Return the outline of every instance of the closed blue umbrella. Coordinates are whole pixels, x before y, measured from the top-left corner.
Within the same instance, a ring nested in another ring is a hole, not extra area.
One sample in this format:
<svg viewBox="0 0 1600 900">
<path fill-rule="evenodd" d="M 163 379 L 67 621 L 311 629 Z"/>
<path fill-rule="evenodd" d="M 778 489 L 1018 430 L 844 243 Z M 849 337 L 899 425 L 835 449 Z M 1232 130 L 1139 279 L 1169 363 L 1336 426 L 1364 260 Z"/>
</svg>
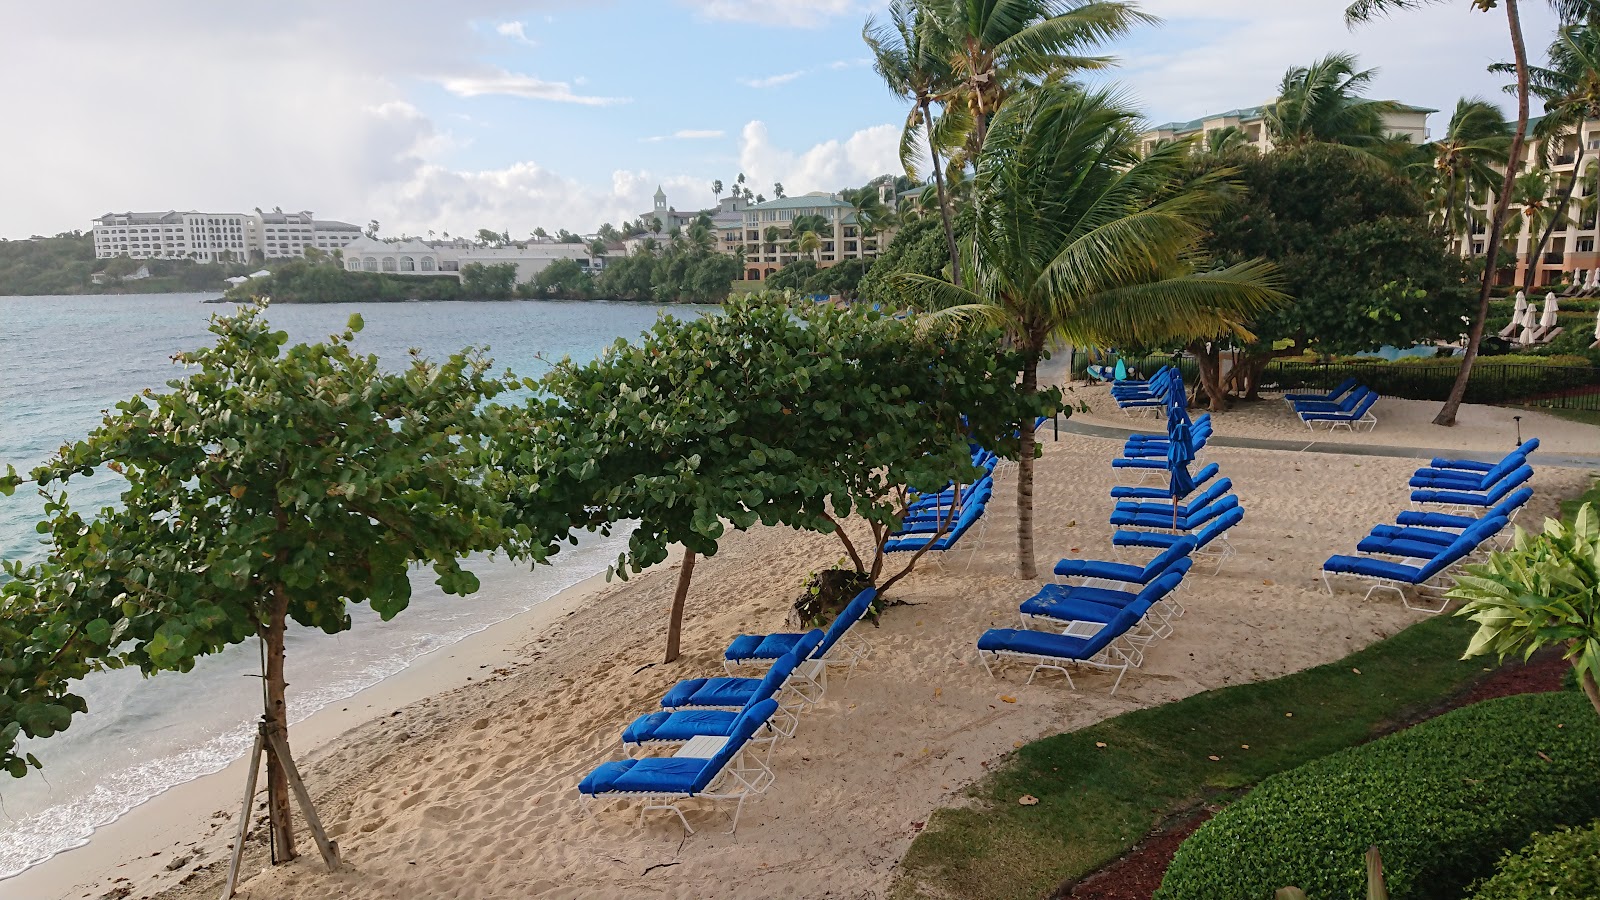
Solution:
<svg viewBox="0 0 1600 900">
<path fill-rule="evenodd" d="M 1195 484 L 1187 466 L 1194 458 L 1192 426 L 1185 413 L 1180 417 L 1176 408 L 1169 421 L 1169 436 L 1167 461 L 1170 477 L 1169 487 L 1173 504 L 1174 530 L 1177 525 L 1178 503 L 1194 491 Z"/>
</svg>

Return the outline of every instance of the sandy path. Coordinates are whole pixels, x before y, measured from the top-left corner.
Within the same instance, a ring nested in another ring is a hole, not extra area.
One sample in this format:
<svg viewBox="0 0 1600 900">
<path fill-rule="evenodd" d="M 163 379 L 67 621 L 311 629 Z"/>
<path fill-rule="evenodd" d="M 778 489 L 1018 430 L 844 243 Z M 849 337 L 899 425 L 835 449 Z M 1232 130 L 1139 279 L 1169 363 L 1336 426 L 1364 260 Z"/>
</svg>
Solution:
<svg viewBox="0 0 1600 900">
<path fill-rule="evenodd" d="M 1446 448 L 1503 452 L 1517 446 L 1518 423 L 1514 419 L 1521 416 L 1520 431 L 1522 438 L 1539 437 L 1543 452 L 1600 456 L 1600 428 L 1534 410 L 1467 404 L 1460 408 L 1457 427 L 1447 428 L 1431 424 L 1441 405 L 1437 402 L 1382 398 L 1372 410 L 1379 421 L 1375 429 L 1354 434 L 1344 428 L 1331 432 L 1324 425 L 1311 432 L 1277 395 L 1265 395 L 1262 401 L 1238 404 L 1212 420 L 1217 435 L 1324 443 Z M 1149 413 L 1131 416 L 1119 411 L 1106 385 L 1078 382 L 1066 388 L 1066 399 L 1080 422 L 1146 430 L 1161 430 L 1165 422 Z"/>
<path fill-rule="evenodd" d="M 847 687 L 807 714 L 797 736 L 774 754 L 775 786 L 747 806 L 738 835 L 726 835 L 726 811 L 690 813 L 699 832 L 686 838 L 674 818 L 652 815 L 641 828 L 630 808 L 602 807 L 593 819 L 579 812 L 575 784 L 593 765 L 617 755 L 619 730 L 679 678 L 715 673 L 725 642 L 741 631 L 782 629 L 788 605 L 807 573 L 840 557 L 832 538 L 768 529 L 734 537 L 697 570 L 684 636 L 685 657 L 673 666 L 655 665 L 674 574 L 666 571 L 612 589 L 527 650 L 527 662 L 491 680 L 445 694 L 356 730 L 307 765 L 320 806 L 342 843 L 348 870 L 329 876 L 311 856 L 248 880 L 244 895 L 252 898 L 799 897 L 880 897 L 919 823 L 1019 743 L 1210 688 L 1271 677 L 1332 660 L 1417 620 L 1395 601 L 1320 593 L 1318 564 L 1405 505 L 1404 483 L 1415 462 L 1219 448 L 1211 455 L 1234 480 L 1248 516 L 1233 535 L 1240 554 L 1219 576 L 1193 575 L 1185 599 L 1189 612 L 1112 699 L 1106 675 L 1087 673 L 1074 694 L 1059 677 L 1024 686 L 1019 668 L 991 681 L 975 663 L 974 641 L 987 626 L 1015 624 L 1015 606 L 1033 590 L 1013 577 L 1012 481 L 1004 478 L 973 566 L 961 553 L 946 572 L 922 570 L 895 590 L 900 606 L 867 634 L 876 652 Z M 1040 558 L 1044 568 L 1062 555 L 1108 556 L 1112 442 L 1075 437 L 1045 445 L 1038 488 Z M 1534 515 L 1586 484 L 1584 472 L 1547 468 L 1538 472 Z M 172 896 L 215 896 L 204 876 Z"/>
</svg>

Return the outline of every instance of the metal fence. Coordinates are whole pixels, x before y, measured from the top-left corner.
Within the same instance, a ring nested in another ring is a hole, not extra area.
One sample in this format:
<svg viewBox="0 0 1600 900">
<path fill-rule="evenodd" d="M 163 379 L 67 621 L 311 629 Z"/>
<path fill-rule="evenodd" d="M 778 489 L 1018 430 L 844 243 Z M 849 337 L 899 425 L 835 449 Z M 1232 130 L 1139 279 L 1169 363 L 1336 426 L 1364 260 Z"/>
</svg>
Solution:
<svg viewBox="0 0 1600 900">
<path fill-rule="evenodd" d="M 1271 393 L 1298 390 L 1329 390 L 1352 376 L 1384 396 L 1420 400 L 1443 401 L 1448 397 L 1460 368 L 1452 361 L 1405 363 L 1354 361 L 1311 362 L 1296 360 L 1276 360 L 1268 364 L 1260 381 L 1261 391 Z M 1600 412 L 1600 367 L 1577 365 L 1549 365 L 1522 363 L 1494 363 L 1491 358 L 1480 360 L 1473 368 L 1465 399 L 1469 403 Z M 1173 357 L 1164 355 L 1126 361 L 1131 368 L 1144 375 L 1152 374 L 1164 365 L 1174 365 Z M 1193 384 L 1198 377 L 1197 364 L 1187 357 L 1175 361 L 1186 382 Z"/>
</svg>

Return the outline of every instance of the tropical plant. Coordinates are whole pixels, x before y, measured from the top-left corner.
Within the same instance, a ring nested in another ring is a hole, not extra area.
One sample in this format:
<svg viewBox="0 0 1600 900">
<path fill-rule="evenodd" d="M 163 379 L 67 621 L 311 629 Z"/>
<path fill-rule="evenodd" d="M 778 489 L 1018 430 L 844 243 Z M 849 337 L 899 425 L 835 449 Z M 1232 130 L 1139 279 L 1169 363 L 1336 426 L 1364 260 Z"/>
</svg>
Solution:
<svg viewBox="0 0 1600 900">
<path fill-rule="evenodd" d="M 991 121 L 1009 95 L 1034 80 L 1050 77 L 1065 78 L 1076 72 L 1105 68 L 1114 62 L 1110 57 L 1084 55 L 1084 51 L 1123 35 L 1138 24 L 1154 24 L 1159 20 L 1138 10 L 1134 3 L 1109 0 L 926 0 L 939 6 L 939 17 L 950 52 L 955 84 L 942 99 L 967 106 L 970 126 L 968 158 L 977 159 L 985 145 Z"/>
<path fill-rule="evenodd" d="M 1229 125 L 1221 128 L 1205 131 L 1203 143 L 1196 146 L 1194 151 L 1210 158 L 1220 160 L 1229 158 L 1242 151 L 1253 150 L 1246 132 L 1238 126 Z"/>
<path fill-rule="evenodd" d="M 1371 149 L 1383 146 L 1383 115 L 1396 109 L 1394 102 L 1366 99 L 1361 96 L 1376 75 L 1376 69 L 1358 70 L 1356 56 L 1348 53 L 1335 53 L 1305 66 L 1290 67 L 1280 85 L 1278 99 L 1263 112 L 1264 124 L 1276 147 L 1293 148 L 1315 142 Z"/>
<path fill-rule="evenodd" d="M 1512 551 L 1493 553 L 1485 564 L 1468 566 L 1447 596 L 1466 602 L 1458 614 L 1469 618 L 1480 626 L 1463 658 L 1495 653 L 1502 660 L 1519 651 L 1525 659 L 1546 646 L 1561 647 L 1587 697 L 1600 715 L 1600 514 L 1592 504 L 1584 503 L 1570 524 L 1547 518 L 1542 535 L 1534 536 L 1518 527 Z"/>
<path fill-rule="evenodd" d="M 1052 338 L 1077 346 L 1156 345 L 1229 333 L 1246 336 L 1245 321 L 1286 299 L 1276 288 L 1272 265 L 1256 260 L 1209 271 L 1197 252 L 1206 219 L 1222 205 L 1212 180 L 1174 186 L 1190 148 L 1180 142 L 1141 158 L 1138 149 L 1139 114 L 1110 93 L 1054 81 L 1013 96 L 995 117 L 974 178 L 976 225 L 965 258 L 971 261 L 965 285 L 954 285 L 925 275 L 907 274 L 900 280 L 909 300 L 940 311 L 929 317 L 930 325 L 957 326 L 973 323 L 1005 328 L 1023 357 L 1021 388 L 1026 397 L 1038 389 L 1038 365 Z M 1018 482 L 1018 571 L 1022 578 L 1035 578 L 1032 505 L 1035 445 L 1032 427 L 1023 427 Z"/>
<path fill-rule="evenodd" d="M 940 143 L 936 135 L 936 120 L 932 108 L 935 98 L 949 92 L 954 86 L 949 48 L 944 45 L 943 23 L 938 18 L 938 5 L 912 0 L 892 0 L 887 26 L 870 16 L 863 30 L 863 38 L 872 52 L 875 70 L 895 95 L 912 100 L 912 106 L 903 126 L 899 152 L 902 167 L 908 177 L 917 178 L 917 148 L 920 140 L 929 153 L 938 209 L 944 229 L 951 270 L 957 284 L 963 280 L 950 203 L 940 160 Z"/>
<path fill-rule="evenodd" d="M 470 351 L 436 364 L 417 358 L 395 375 L 350 348 L 361 317 L 325 343 L 289 347 L 256 306 L 211 322 L 216 345 L 174 357 L 192 370 L 160 392 L 149 390 L 120 404 L 83 441 L 66 446 L 28 476 L 45 496 L 46 559 L 30 566 L 8 561 L 0 594 L 0 765 L 19 777 L 38 760 L 15 755 L 18 734 L 42 738 L 64 729 L 88 707 L 71 682 L 96 669 L 135 666 L 145 673 L 192 670 L 199 658 L 256 637 L 262 643 L 263 736 L 268 739 L 268 806 L 273 842 L 281 861 L 295 857 L 289 805 L 285 637 L 290 622 L 336 634 L 352 627 L 348 604 L 367 603 L 386 621 L 405 609 L 411 597 L 413 563 L 429 563 L 445 594 L 471 594 L 479 580 L 459 562 L 470 553 L 499 550 L 542 561 L 567 526 L 546 509 L 515 516 L 485 481 L 481 452 L 502 433 L 503 420 L 485 404 L 510 385 L 489 375 L 489 361 Z M 126 479 L 119 503 L 87 519 L 67 504 L 66 484 L 103 470 Z M 9 494 L 22 480 L 9 472 L 0 489 Z"/>
<path fill-rule="evenodd" d="M 715 199 L 720 203 L 720 197 L 724 190 L 723 182 L 719 179 L 712 181 L 711 189 Z"/>
<path fill-rule="evenodd" d="M 820 236 L 814 231 L 809 231 L 802 232 L 792 245 L 792 249 L 798 253 L 812 255 L 813 260 L 817 259 L 823 244 Z"/>
<path fill-rule="evenodd" d="M 1517 238 L 1525 229 L 1528 234 L 1528 251 L 1524 263 L 1524 290 L 1532 290 L 1540 267 L 1542 246 L 1538 243 L 1541 235 L 1547 235 L 1562 222 L 1553 201 L 1554 186 L 1551 182 L 1551 173 L 1545 169 L 1535 169 L 1518 175 L 1514 181 L 1512 203 L 1518 225 L 1508 232 L 1506 239 L 1513 255 Z"/>
<path fill-rule="evenodd" d="M 732 299 L 719 314 L 686 322 L 664 317 L 635 345 L 620 340 L 593 363 L 564 362 L 540 383 L 504 462 L 518 484 L 527 485 L 516 502 L 531 510 L 559 510 L 585 528 L 603 529 L 621 520 L 635 520 L 626 555 L 615 568 L 624 575 L 662 561 L 673 543 L 687 550 L 668 626 L 667 660 L 677 658 L 682 614 L 696 557 L 715 554 L 726 529 L 780 524 L 838 536 L 857 570 L 886 591 L 917 564 L 919 552 L 896 575 L 884 576 L 883 544 L 906 511 L 907 485 L 936 485 L 973 477 L 969 440 L 1015 454 L 1014 421 L 1039 407 L 1021 402 L 993 334 L 954 342 L 932 342 L 910 323 L 873 313 L 764 294 Z M 851 514 L 867 519 L 876 549 L 868 558 L 839 524 Z"/>
<path fill-rule="evenodd" d="M 1461 371 L 1449 397 L 1433 422 L 1443 426 L 1453 426 L 1468 386 L 1472 368 L 1479 354 L 1493 288 L 1498 272 L 1498 260 L 1518 165 L 1507 165 L 1488 226 L 1485 267 L 1480 285 L 1479 308 L 1469 327 Z M 1530 74 L 1526 46 L 1521 25 L 1520 0 L 1470 0 L 1471 8 L 1488 13 L 1503 4 L 1514 57 L 1515 87 L 1518 113 L 1507 155 L 1509 160 L 1518 163 L 1523 159 L 1529 114 Z M 1439 4 L 1448 0 L 1355 0 L 1346 9 L 1346 22 L 1352 26 L 1391 12 Z M 1586 18 L 1592 10 L 1593 0 L 1546 0 L 1563 21 L 1571 22 Z"/>
<path fill-rule="evenodd" d="M 1499 108 L 1480 98 L 1460 98 L 1442 138 L 1425 146 L 1434 178 L 1437 183 L 1437 220 L 1447 229 L 1452 241 L 1460 239 L 1465 245 L 1460 249 L 1464 256 L 1469 246 L 1472 223 L 1472 204 L 1476 198 L 1499 183 L 1501 176 L 1495 169 L 1505 167 L 1511 137 L 1510 128 Z"/>
</svg>

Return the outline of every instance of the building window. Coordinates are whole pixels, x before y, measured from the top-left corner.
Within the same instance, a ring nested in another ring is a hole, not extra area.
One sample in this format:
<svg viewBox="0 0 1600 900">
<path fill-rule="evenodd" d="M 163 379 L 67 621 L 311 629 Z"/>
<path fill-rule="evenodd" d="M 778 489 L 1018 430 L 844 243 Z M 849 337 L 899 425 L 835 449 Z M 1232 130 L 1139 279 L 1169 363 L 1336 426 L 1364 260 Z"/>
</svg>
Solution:
<svg viewBox="0 0 1600 900">
<path fill-rule="evenodd" d="M 436 269 L 434 259 L 430 257 L 423 257 L 421 260 L 421 271 L 428 272 L 435 271 Z"/>
<path fill-rule="evenodd" d="M 347 269 L 351 271 L 358 271 L 361 267 L 361 261 L 353 258 L 347 261 Z"/>
<path fill-rule="evenodd" d="M 395 258 L 391 257 L 385 257 L 382 261 L 382 270 L 385 272 L 393 272 L 397 271 L 396 262 Z"/>
<path fill-rule="evenodd" d="M 363 261 L 363 269 L 369 272 L 373 272 L 377 271 L 377 260 L 372 257 L 366 257 Z"/>
<path fill-rule="evenodd" d="M 407 272 L 415 271 L 415 263 L 414 259 L 408 256 L 404 256 L 400 258 L 400 271 Z"/>
</svg>

